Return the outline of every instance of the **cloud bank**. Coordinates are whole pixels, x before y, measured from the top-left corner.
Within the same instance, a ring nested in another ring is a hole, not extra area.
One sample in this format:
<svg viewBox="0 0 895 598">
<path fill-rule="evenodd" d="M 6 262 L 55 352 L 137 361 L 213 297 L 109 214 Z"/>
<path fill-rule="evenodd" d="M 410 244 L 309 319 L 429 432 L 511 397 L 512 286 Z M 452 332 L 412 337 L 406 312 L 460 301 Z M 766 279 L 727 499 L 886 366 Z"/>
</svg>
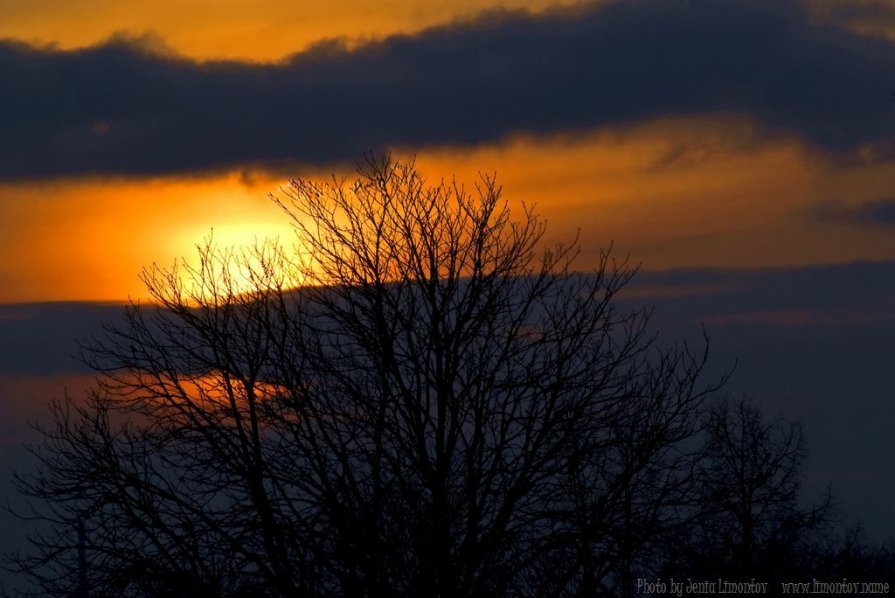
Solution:
<svg viewBox="0 0 895 598">
<path fill-rule="evenodd" d="M 515 133 L 548 133 L 627 124 L 660 117 L 713 113 L 739 113 L 753 116 L 767 133 L 794 135 L 815 146 L 844 153 L 866 144 L 890 144 L 895 134 L 895 42 L 862 36 L 840 28 L 812 23 L 795 0 L 694 0 L 687 2 L 632 0 L 604 6 L 583 6 L 533 15 L 524 13 L 491 13 L 474 20 L 387 39 L 350 49 L 336 42 L 321 44 L 282 63 L 197 62 L 156 52 L 117 37 L 102 45 L 74 51 L 30 47 L 14 41 L 0 42 L 0 179 L 97 174 L 157 174 L 212 170 L 248 164 L 334 163 L 391 146 L 470 145 L 494 141 Z"/>
<path fill-rule="evenodd" d="M 822 222 L 856 226 L 876 226 L 895 227 L 895 198 L 886 198 L 853 206 L 841 201 L 834 200 L 822 202 L 815 205 L 810 209 L 810 214 L 813 218 Z"/>
</svg>

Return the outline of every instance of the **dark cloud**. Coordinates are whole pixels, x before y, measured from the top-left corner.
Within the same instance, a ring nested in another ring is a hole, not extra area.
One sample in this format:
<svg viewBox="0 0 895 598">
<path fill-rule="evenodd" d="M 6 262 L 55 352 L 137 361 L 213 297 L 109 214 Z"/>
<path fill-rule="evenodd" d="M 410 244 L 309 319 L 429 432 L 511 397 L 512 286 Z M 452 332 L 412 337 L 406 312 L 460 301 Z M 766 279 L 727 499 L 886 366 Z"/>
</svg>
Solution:
<svg viewBox="0 0 895 598">
<path fill-rule="evenodd" d="M 666 341 L 692 334 L 703 321 L 710 336 L 710 367 L 719 370 L 737 365 L 725 391 L 733 395 L 744 393 L 753 395 L 772 413 L 780 413 L 803 424 L 810 446 L 810 468 L 805 481 L 808 495 L 822 492 L 829 483 L 845 512 L 860 516 L 870 533 L 879 539 L 895 535 L 895 521 L 891 516 L 892 489 L 895 482 L 895 460 L 891 459 L 891 423 L 895 417 L 891 361 L 895 332 L 895 261 L 764 269 L 700 269 L 639 273 L 632 283 L 656 289 L 654 324 Z M 698 285 L 710 291 L 700 294 L 676 295 L 673 290 Z M 866 475 L 855 480 L 856 470 Z"/>
<path fill-rule="evenodd" d="M 91 370 L 75 358 L 80 352 L 78 341 L 86 341 L 92 336 L 101 333 L 103 323 L 116 321 L 121 318 L 123 310 L 122 304 L 83 302 L 58 302 L 50 303 L 0 304 L 0 386 L 4 375 L 56 375 L 66 373 L 84 373 Z M 8 398 L 0 396 L 0 404 Z"/>
<path fill-rule="evenodd" d="M 867 21 L 876 23 L 880 25 L 889 24 L 895 24 L 895 7 L 890 0 L 851 0 L 846 2 L 835 4 L 828 10 L 833 18 L 847 22 L 858 22 Z"/>
<path fill-rule="evenodd" d="M 131 43 L 118 37 L 98 47 L 68 52 L 4 42 L 0 52 L 0 178 L 18 178 L 90 173 L 160 173 L 215 169 L 240 164 L 322 163 L 356 159 L 362 152 L 392 145 L 473 144 L 495 140 L 514 132 L 542 133 L 634 122 L 653 117 L 721 112 L 750 113 L 770 132 L 793 134 L 836 152 L 895 138 L 895 43 L 811 23 L 794 0 L 744 0 L 672 2 L 665 0 L 631 0 L 602 7 L 585 6 L 540 14 L 502 13 L 348 49 L 338 42 L 325 43 L 280 64 L 198 62 L 148 51 L 146 43 Z"/>
<path fill-rule="evenodd" d="M 620 298 L 622 308 L 653 304 L 653 328 L 660 333 L 659 344 L 690 337 L 699 346 L 701 321 L 711 337 L 710 379 L 738 364 L 726 392 L 754 394 L 774 414 L 780 412 L 803 423 L 811 445 L 811 468 L 806 482 L 815 494 L 832 481 L 834 491 L 847 511 L 861 515 L 867 527 L 881 536 L 895 534 L 895 520 L 891 516 L 891 494 L 879 491 L 895 482 L 895 460 L 891 459 L 891 429 L 895 414 L 891 366 L 895 329 L 895 261 L 768 269 L 697 269 L 639 273 Z M 48 398 L 60 396 L 66 386 L 74 393 L 81 393 L 77 378 L 65 374 L 86 372 L 70 356 L 78 350 L 74 339 L 102 333 L 101 322 L 119 321 L 122 306 L 85 303 L 51 303 L 47 304 L 0 305 L 0 470 L 3 474 L 3 455 L 19 460 L 2 440 L 27 437 L 26 417 L 45 417 L 42 406 Z M 856 468 L 867 473 L 866 480 L 850 479 Z M 7 534 L 0 541 L 9 547 L 14 540 Z M 47 377 L 41 385 L 34 382 L 36 376 Z"/>
<path fill-rule="evenodd" d="M 825 222 L 857 226 L 884 226 L 895 227 L 895 198 L 888 198 L 856 205 L 851 205 L 839 200 L 824 201 L 816 204 L 809 209 L 810 214 L 814 219 Z"/>
<path fill-rule="evenodd" d="M 785 316 L 801 314 L 810 319 L 816 317 L 823 320 L 824 326 L 837 326 L 836 315 L 843 315 L 842 324 L 853 324 L 855 320 L 866 321 L 887 320 L 890 324 L 889 334 L 895 335 L 895 261 L 869 261 L 851 263 L 793 267 L 746 269 L 686 269 L 639 272 L 626 292 L 631 292 L 633 302 L 651 300 L 684 325 L 692 326 L 704 321 L 731 323 L 748 321 L 750 313 L 769 323 L 786 323 Z M 767 314 L 778 314 L 780 318 L 772 318 Z"/>
</svg>

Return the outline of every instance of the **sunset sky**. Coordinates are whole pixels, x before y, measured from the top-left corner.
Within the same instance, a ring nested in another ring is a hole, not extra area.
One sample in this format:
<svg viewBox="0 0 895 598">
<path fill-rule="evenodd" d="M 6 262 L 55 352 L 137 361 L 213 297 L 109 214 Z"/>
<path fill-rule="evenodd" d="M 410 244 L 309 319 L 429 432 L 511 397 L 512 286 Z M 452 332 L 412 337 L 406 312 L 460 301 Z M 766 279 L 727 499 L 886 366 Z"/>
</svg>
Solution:
<svg viewBox="0 0 895 598">
<path fill-rule="evenodd" d="M 753 393 L 776 410 L 805 421 L 817 487 L 833 479 L 852 508 L 878 526 L 895 498 L 895 466 L 879 456 L 895 415 L 895 386 L 886 372 L 895 344 L 895 7 L 891 0 L 611 0 L 584 3 L 541 0 L 407 0 L 306 2 L 302 0 L 0 0 L 0 382 L 4 418 L 0 451 L 22 439 L 22 414 L 37 418 L 44 401 L 90 378 L 70 357 L 75 336 L 93 332 L 115 302 L 146 296 L 138 277 L 143 266 L 170 264 L 211 233 L 225 246 L 291 233 L 269 197 L 291 178 L 348 174 L 366 150 L 414 157 L 425 175 L 474 181 L 478 172 L 496 173 L 509 201 L 536 203 L 556 240 L 582 233 L 582 267 L 592 265 L 606 245 L 642 264 L 641 294 L 657 304 L 657 322 L 692 333 L 704 322 L 717 343 L 719 369 L 740 362 L 731 390 Z M 827 438 L 838 431 L 852 443 L 847 450 Z"/>
<path fill-rule="evenodd" d="M 770 267 L 895 258 L 892 133 L 895 128 L 895 49 L 895 5 L 885 2 L 686 0 L 578 4 L 538 2 L 333 2 L 316 4 L 292 1 L 150 2 L 0 0 L 0 131 L 0 252 L 0 301 L 9 302 L 57 300 L 118 300 L 141 295 L 140 267 L 185 255 L 212 229 L 223 244 L 288 233 L 266 196 L 292 177 L 346 171 L 367 150 L 415 154 L 427 174 L 474 179 L 477 171 L 497 172 L 509 199 L 536 202 L 559 239 L 580 228 L 591 251 L 611 241 L 650 269 L 689 267 Z"/>
</svg>

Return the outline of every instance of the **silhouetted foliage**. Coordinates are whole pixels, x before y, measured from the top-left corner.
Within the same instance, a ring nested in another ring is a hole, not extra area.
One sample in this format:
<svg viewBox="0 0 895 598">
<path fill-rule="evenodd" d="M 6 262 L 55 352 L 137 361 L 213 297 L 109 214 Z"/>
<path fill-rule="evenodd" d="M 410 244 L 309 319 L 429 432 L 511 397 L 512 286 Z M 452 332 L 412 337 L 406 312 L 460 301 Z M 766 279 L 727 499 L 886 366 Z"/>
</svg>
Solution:
<svg viewBox="0 0 895 598">
<path fill-rule="evenodd" d="M 891 588 L 895 588 L 895 549 L 890 540 L 879 545 L 868 541 L 860 525 L 856 525 L 816 547 L 812 563 L 816 576 L 834 580 L 846 579 L 857 580 L 869 580 L 877 582 L 889 582 Z"/>
<path fill-rule="evenodd" d="M 691 354 L 686 345 L 660 348 L 648 330 L 648 311 L 619 312 L 613 298 L 635 271 L 604 254 L 593 272 L 573 272 L 576 244 L 544 247 L 545 224 L 529 209 L 513 217 L 493 179 L 484 176 L 471 192 L 454 183 L 427 184 L 411 164 L 369 159 L 353 181 L 296 181 L 276 200 L 295 226 L 295 248 L 268 242 L 245 254 L 202 246 L 198 264 L 146 269 L 143 277 L 154 302 L 128 306 L 125 317 L 87 345 L 84 359 L 98 371 L 97 386 L 86 401 L 67 400 L 54 406 L 55 423 L 44 429 L 40 474 L 19 482 L 33 500 L 34 516 L 50 527 L 33 537 L 33 550 L 18 560 L 43 592 L 54 595 L 125 596 L 205 595 L 304 596 L 590 595 L 631 592 L 634 574 L 657 566 L 656 546 L 689 522 L 699 453 L 688 449 L 699 424 L 700 405 L 712 387 L 700 382 L 706 353 Z M 739 505 L 717 484 L 718 517 L 734 517 Z M 755 527 L 755 538 L 765 541 L 773 531 Z"/>
<path fill-rule="evenodd" d="M 816 549 L 813 543 L 829 532 L 833 514 L 829 493 L 813 507 L 802 507 L 801 484 L 807 450 L 800 425 L 780 418 L 770 420 L 750 398 L 718 400 L 710 404 L 703 418 L 705 443 L 703 455 L 697 470 L 696 515 L 693 522 L 671 548 L 671 562 L 667 569 L 710 580 L 719 577 L 731 580 L 756 578 L 773 583 L 782 580 L 801 580 L 814 569 L 808 561 Z"/>
</svg>

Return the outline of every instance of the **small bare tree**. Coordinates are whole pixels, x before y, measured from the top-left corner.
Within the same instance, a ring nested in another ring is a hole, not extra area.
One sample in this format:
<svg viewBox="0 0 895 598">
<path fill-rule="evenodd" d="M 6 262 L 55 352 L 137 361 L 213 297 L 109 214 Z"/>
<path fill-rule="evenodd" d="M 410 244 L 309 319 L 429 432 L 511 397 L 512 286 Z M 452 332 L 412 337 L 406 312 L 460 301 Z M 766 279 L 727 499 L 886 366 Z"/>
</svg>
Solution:
<svg viewBox="0 0 895 598">
<path fill-rule="evenodd" d="M 514 218 L 493 179 L 484 176 L 472 190 L 444 181 L 428 185 L 411 164 L 369 158 L 353 181 L 296 181 L 276 200 L 296 228 L 296 246 L 263 244 L 247 255 L 202 246 L 198 265 L 148 269 L 143 276 L 154 302 L 127 308 L 124 319 L 88 344 L 84 359 L 98 371 L 97 386 L 86 402 L 66 401 L 54 408 L 55 424 L 44 430 L 40 475 L 20 481 L 49 530 L 34 537 L 34 550 L 18 561 L 46 593 L 107 596 L 184 594 L 302 596 L 339 594 L 389 596 L 594 594 L 627 586 L 633 573 L 647 567 L 650 544 L 680 522 L 678 508 L 686 499 L 694 461 L 683 444 L 695 431 L 699 406 L 710 388 L 698 385 L 706 353 L 691 354 L 685 345 L 661 349 L 647 330 L 648 311 L 618 312 L 614 299 L 635 271 L 605 254 L 591 272 L 572 271 L 578 244 L 544 247 L 545 224 L 529 208 Z"/>
<path fill-rule="evenodd" d="M 699 509 L 698 523 L 688 530 L 692 535 L 689 551 L 683 542 L 677 545 L 677 570 L 710 577 L 719 575 L 736 578 L 791 579 L 793 575 L 826 575 L 825 571 L 812 570 L 808 561 L 818 534 L 826 532 L 833 515 L 829 493 L 813 507 L 802 505 L 801 486 L 807 450 L 800 424 L 780 418 L 769 418 L 752 399 L 745 398 L 725 399 L 712 403 L 704 415 L 705 437 L 704 453 L 697 476 Z"/>
</svg>

